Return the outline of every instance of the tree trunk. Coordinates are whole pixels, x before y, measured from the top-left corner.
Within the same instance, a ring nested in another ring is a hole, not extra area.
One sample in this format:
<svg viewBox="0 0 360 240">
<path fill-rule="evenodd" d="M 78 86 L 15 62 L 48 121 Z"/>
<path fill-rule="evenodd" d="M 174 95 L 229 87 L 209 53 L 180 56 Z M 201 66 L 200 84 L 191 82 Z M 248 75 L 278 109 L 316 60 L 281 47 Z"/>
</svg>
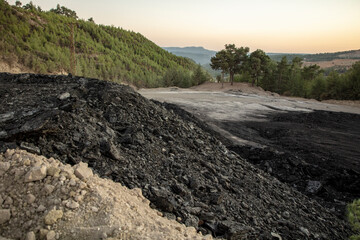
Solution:
<svg viewBox="0 0 360 240">
<path fill-rule="evenodd" d="M 256 86 L 260 85 L 258 84 L 258 80 L 259 76 L 257 74 L 256 79 Z"/>
<path fill-rule="evenodd" d="M 233 85 L 233 83 L 234 73 L 230 72 L 230 77 L 231 85 Z"/>
<path fill-rule="evenodd" d="M 224 72 L 221 73 L 221 78 L 222 88 L 224 88 Z"/>
</svg>

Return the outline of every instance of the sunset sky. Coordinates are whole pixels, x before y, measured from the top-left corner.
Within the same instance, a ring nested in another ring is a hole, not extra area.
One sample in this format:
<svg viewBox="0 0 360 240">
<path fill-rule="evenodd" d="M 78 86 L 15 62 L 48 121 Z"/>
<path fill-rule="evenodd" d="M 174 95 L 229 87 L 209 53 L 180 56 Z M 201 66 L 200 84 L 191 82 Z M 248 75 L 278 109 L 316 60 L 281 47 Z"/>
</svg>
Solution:
<svg viewBox="0 0 360 240">
<path fill-rule="evenodd" d="M 33 0 L 34 4 L 45 10 L 56 7 L 57 3 L 76 11 L 79 17 L 85 19 L 93 17 L 96 23 L 117 26 L 140 33 L 160 46 L 165 47 L 175 46 L 179 47 L 190 46 L 201 46 L 213 50 L 220 50 L 228 43 L 234 43 L 238 46 L 248 46 L 252 52 L 258 48 L 268 52 L 307 53 L 331 52 L 360 49 L 360 0 L 221 0 L 104 0 L 100 1 L 82 0 Z M 9 4 L 14 4 L 16 0 L 9 0 Z M 30 1 L 21 1 L 24 5 Z"/>
</svg>

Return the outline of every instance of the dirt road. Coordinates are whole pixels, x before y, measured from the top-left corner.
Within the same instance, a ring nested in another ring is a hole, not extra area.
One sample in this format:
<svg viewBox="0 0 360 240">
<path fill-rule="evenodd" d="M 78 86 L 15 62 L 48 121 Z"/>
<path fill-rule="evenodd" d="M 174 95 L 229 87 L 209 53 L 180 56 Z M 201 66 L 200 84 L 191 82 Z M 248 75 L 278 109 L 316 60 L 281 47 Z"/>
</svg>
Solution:
<svg viewBox="0 0 360 240">
<path fill-rule="evenodd" d="M 252 93 L 246 93 L 228 88 L 227 91 L 208 91 L 190 90 L 175 88 L 163 88 L 161 89 L 140 89 L 139 93 L 148 98 L 163 102 L 173 103 L 192 113 L 212 126 L 216 122 L 220 122 L 229 121 L 233 122 L 256 121 L 256 122 L 267 121 L 268 114 L 272 114 L 290 112 L 311 112 L 314 110 L 341 112 L 360 114 L 360 107 L 322 103 L 315 100 L 308 100 L 297 98 L 289 98 L 274 96 L 258 90 L 256 94 Z M 250 140 L 247 140 L 226 131 L 226 128 L 221 127 L 218 131 L 224 134 L 236 144 L 240 144 L 244 143 L 259 146 L 259 142 L 254 143 Z M 216 123 L 214 127 L 219 127 Z"/>
<path fill-rule="evenodd" d="M 339 105 L 297 98 L 287 98 L 278 96 L 259 90 L 253 91 L 249 88 L 239 88 L 232 90 L 228 88 L 223 92 L 220 86 L 217 90 L 213 87 L 208 91 L 204 88 L 187 90 L 175 88 L 161 89 L 142 89 L 138 91 L 143 95 L 148 98 L 163 102 L 173 103 L 190 112 L 200 119 L 206 121 L 216 132 L 220 133 L 227 147 L 240 155 L 260 168 L 300 191 L 318 200 L 342 217 L 346 203 L 360 196 L 360 107 Z"/>
</svg>

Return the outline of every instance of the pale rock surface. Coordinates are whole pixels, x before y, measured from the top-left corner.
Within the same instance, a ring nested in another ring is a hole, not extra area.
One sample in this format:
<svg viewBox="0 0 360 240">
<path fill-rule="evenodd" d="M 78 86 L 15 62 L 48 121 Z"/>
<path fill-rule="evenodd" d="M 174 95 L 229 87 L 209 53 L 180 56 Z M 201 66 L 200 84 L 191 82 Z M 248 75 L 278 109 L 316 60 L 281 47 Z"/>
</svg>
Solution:
<svg viewBox="0 0 360 240">
<path fill-rule="evenodd" d="M 28 232 L 26 236 L 25 240 L 36 240 L 36 237 L 34 232 L 32 231 L 30 232 Z"/>
<path fill-rule="evenodd" d="M 55 224 L 57 220 L 62 218 L 63 216 L 63 211 L 61 210 L 50 210 L 52 211 L 48 212 L 44 219 L 45 224 L 50 225 Z"/>
<path fill-rule="evenodd" d="M 6 223 L 6 222 L 10 220 L 11 216 L 11 214 L 10 209 L 0 209 L 0 224 Z"/>
<path fill-rule="evenodd" d="M 25 176 L 25 182 L 29 182 L 41 180 L 45 178 L 46 176 L 47 169 L 46 166 L 42 165 L 43 166 L 37 166 L 32 168 Z"/>
<path fill-rule="evenodd" d="M 88 178 L 94 175 L 93 174 L 92 169 L 88 168 L 88 164 L 86 163 L 80 162 L 79 164 L 75 165 L 75 176 L 76 176 L 80 179 Z"/>
</svg>

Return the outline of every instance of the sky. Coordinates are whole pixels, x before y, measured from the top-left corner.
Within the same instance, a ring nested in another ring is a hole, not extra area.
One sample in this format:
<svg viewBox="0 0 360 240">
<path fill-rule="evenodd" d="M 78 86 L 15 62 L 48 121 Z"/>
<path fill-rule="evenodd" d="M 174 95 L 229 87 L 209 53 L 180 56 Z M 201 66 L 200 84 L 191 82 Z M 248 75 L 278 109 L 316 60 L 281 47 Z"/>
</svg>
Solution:
<svg viewBox="0 0 360 240">
<path fill-rule="evenodd" d="M 140 33 L 161 47 L 175 47 L 198 46 L 217 51 L 223 49 L 225 44 L 235 43 L 237 47 L 246 46 L 252 51 L 260 48 L 266 52 L 289 53 L 317 53 L 342 51 L 360 49 L 360 0 L 208 0 L 95 0 L 33 0 L 34 4 L 45 10 L 53 9 L 58 4 L 76 11 L 79 18 L 86 19 L 92 17 L 97 24 L 112 25 Z M 14 4 L 16 0 L 8 0 L 9 4 Z M 30 1 L 21 1 L 24 5 Z"/>
</svg>

